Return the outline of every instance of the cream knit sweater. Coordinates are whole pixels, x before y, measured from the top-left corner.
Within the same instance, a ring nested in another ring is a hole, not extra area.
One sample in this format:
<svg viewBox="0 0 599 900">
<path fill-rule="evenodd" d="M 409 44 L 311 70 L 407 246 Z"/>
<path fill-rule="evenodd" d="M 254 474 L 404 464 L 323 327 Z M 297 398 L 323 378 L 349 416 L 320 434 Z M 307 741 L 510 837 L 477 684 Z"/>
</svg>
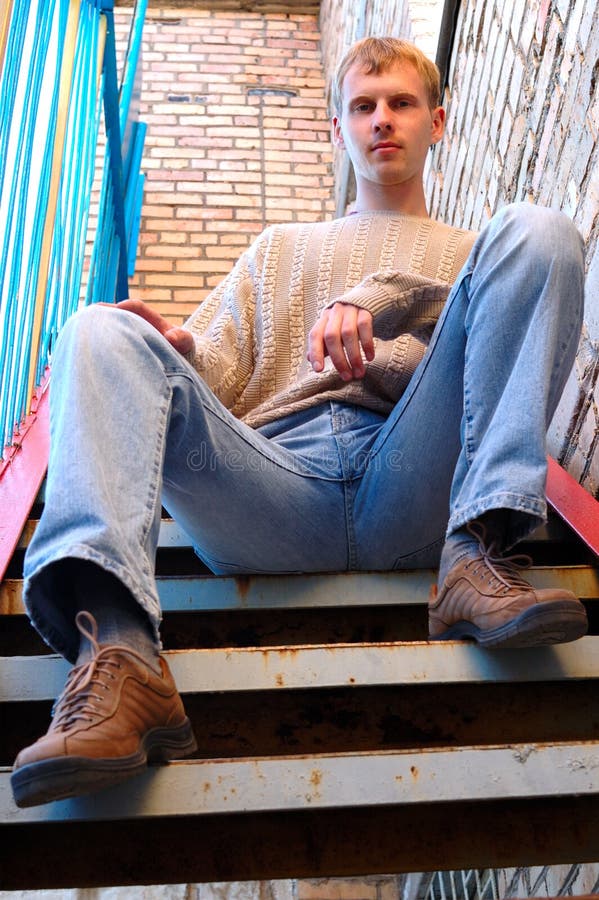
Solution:
<svg viewBox="0 0 599 900">
<path fill-rule="evenodd" d="M 424 218 L 369 211 L 322 223 L 277 225 L 267 228 L 242 257 L 221 284 L 206 298 L 185 325 L 195 337 L 195 352 L 189 357 L 196 369 L 223 404 L 252 428 L 331 398 L 389 413 L 401 395 L 421 357 L 451 287 L 468 256 L 476 234 Z M 323 372 L 315 373 L 306 359 L 308 333 L 323 309 L 339 299 L 371 311 L 374 320 L 375 360 L 367 364 L 365 378 L 343 383 L 327 356 Z"/>
</svg>

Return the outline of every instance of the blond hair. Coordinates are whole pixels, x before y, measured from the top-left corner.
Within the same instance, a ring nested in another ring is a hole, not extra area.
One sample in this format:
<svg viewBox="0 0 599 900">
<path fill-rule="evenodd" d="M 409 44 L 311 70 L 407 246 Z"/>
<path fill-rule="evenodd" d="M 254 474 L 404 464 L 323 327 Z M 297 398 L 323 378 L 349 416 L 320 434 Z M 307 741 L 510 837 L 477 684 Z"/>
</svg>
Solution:
<svg viewBox="0 0 599 900">
<path fill-rule="evenodd" d="M 398 63 L 407 62 L 415 67 L 424 84 L 430 109 L 435 109 L 440 103 L 440 77 L 438 68 L 420 49 L 410 42 L 395 37 L 367 37 L 353 44 L 344 55 L 337 67 L 332 84 L 332 101 L 335 112 L 342 113 L 342 92 L 344 79 L 350 67 L 357 64 L 369 74 L 378 74 L 388 70 Z"/>
</svg>

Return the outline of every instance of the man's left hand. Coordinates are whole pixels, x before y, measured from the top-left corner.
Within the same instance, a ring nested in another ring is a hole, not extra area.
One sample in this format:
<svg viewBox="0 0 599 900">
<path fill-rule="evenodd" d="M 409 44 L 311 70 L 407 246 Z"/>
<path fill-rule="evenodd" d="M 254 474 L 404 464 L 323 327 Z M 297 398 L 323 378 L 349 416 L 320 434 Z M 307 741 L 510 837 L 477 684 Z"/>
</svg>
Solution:
<svg viewBox="0 0 599 900">
<path fill-rule="evenodd" d="M 324 367 L 324 358 L 328 355 L 344 381 L 362 378 L 365 373 L 363 354 L 367 361 L 373 361 L 375 353 L 372 316 L 370 312 L 350 304 L 339 302 L 324 310 L 309 333 L 307 358 L 315 372 L 321 372 Z"/>
</svg>

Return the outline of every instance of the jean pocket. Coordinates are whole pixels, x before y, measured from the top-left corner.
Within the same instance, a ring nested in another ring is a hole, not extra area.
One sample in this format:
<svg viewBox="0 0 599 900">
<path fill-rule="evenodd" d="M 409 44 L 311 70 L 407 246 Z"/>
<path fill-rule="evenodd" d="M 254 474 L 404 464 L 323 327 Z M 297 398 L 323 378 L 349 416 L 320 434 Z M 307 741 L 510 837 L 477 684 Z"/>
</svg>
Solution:
<svg viewBox="0 0 599 900">
<path fill-rule="evenodd" d="M 225 576 L 269 575 L 292 575 L 303 574 L 300 570 L 285 569 L 279 570 L 273 568 L 265 569 L 249 566 L 240 565 L 215 559 L 196 547 L 194 547 L 195 553 L 210 570 L 214 575 Z"/>
<path fill-rule="evenodd" d="M 393 564 L 392 570 L 437 568 L 439 565 L 441 553 L 445 541 L 444 537 L 434 542 L 408 554 L 398 557 Z"/>
</svg>

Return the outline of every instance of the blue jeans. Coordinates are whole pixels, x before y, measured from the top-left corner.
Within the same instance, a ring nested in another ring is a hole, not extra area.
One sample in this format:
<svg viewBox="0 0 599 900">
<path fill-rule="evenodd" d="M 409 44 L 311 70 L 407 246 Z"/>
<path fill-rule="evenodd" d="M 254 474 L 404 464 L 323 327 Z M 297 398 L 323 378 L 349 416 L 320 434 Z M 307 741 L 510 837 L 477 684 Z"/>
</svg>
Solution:
<svg viewBox="0 0 599 900">
<path fill-rule="evenodd" d="M 78 634 L 46 574 L 65 556 L 93 561 L 118 577 L 147 612 L 157 631 L 161 615 L 153 571 L 162 502 L 190 536 L 198 554 L 216 574 L 391 569 L 437 565 L 445 535 L 493 508 L 511 508 L 511 544 L 545 519 L 546 431 L 574 360 L 581 327 L 583 299 L 583 258 L 581 237 L 564 215 L 527 204 L 504 208 L 483 230 L 447 301 L 424 357 L 390 416 L 330 401 L 252 431 L 229 413 L 183 357 L 147 323 L 133 314 L 95 306 L 77 313 L 63 329 L 55 353 L 51 391 L 51 452 L 44 514 L 26 556 L 25 600 L 34 624 L 55 649 L 71 659 L 77 654 Z"/>
</svg>

